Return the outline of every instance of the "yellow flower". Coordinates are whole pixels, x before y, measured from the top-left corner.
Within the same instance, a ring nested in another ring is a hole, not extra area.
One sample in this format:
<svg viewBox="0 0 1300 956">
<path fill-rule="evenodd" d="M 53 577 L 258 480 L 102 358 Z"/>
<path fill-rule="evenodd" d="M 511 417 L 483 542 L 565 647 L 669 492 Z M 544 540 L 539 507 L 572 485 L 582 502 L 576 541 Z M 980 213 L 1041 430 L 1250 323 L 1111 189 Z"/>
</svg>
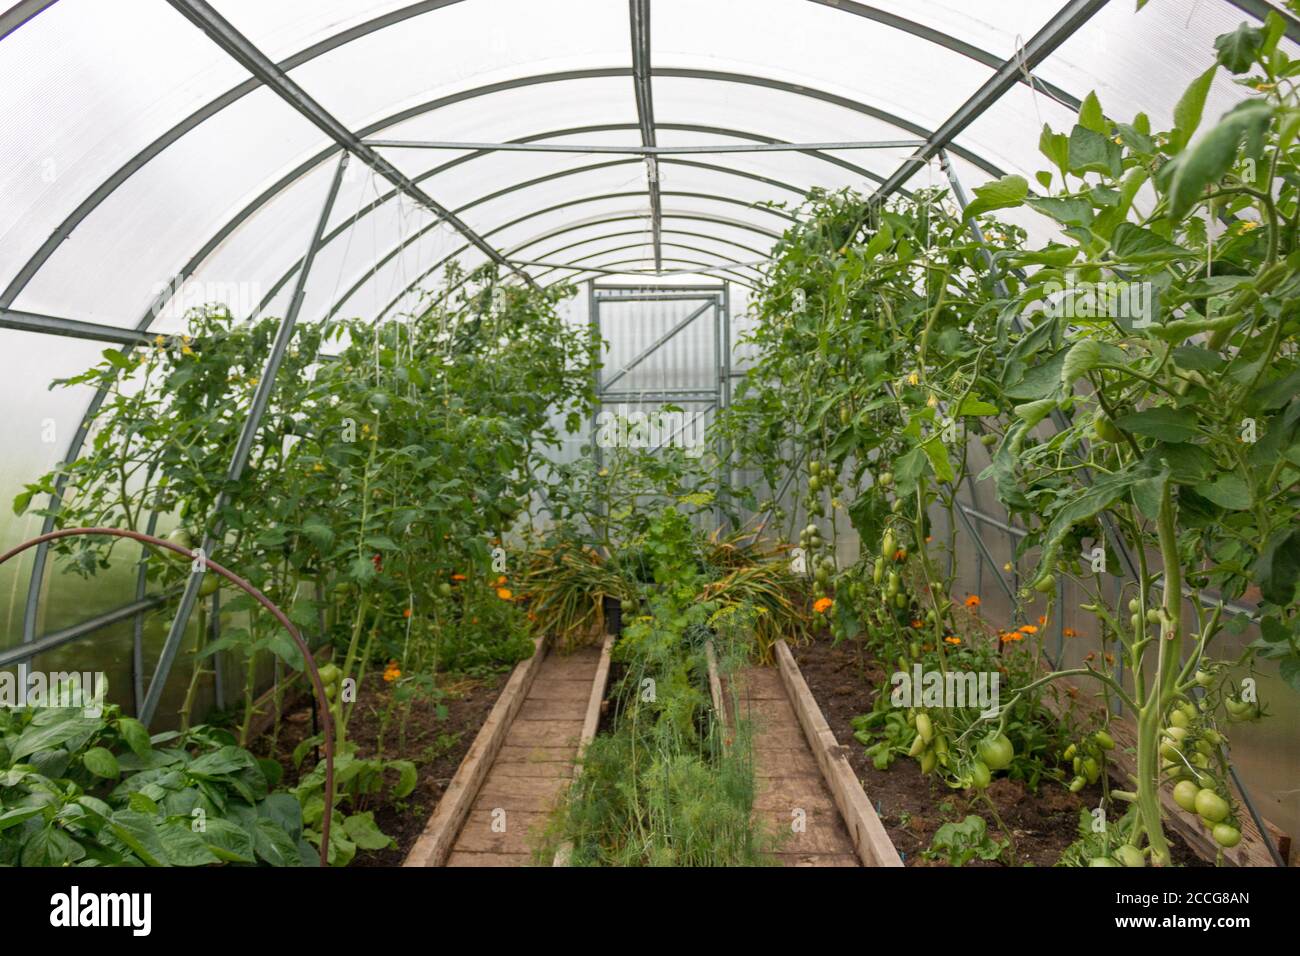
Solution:
<svg viewBox="0 0 1300 956">
<path fill-rule="evenodd" d="M 1261 92 L 1267 92 L 1276 88 L 1276 83 L 1261 82 L 1254 85 L 1254 90 Z"/>
<path fill-rule="evenodd" d="M 1239 227 L 1239 232 L 1244 233 L 1259 228 L 1260 224 L 1258 221 L 1250 220 L 1242 222 Z"/>
<path fill-rule="evenodd" d="M 908 383 L 914 386 L 919 383 L 919 373 L 915 372 L 910 373 L 908 377 Z"/>
<path fill-rule="evenodd" d="M 156 346 L 160 348 L 166 344 L 166 339 L 161 333 L 155 336 L 153 341 Z"/>
<path fill-rule="evenodd" d="M 815 602 L 813 606 L 814 612 L 820 614 L 826 612 L 834 603 L 832 599 L 828 597 L 822 597 Z"/>
<path fill-rule="evenodd" d="M 193 349 L 187 344 L 183 344 L 181 350 L 182 355 L 189 356 L 194 354 Z"/>
<path fill-rule="evenodd" d="M 963 641 L 959 638 L 954 636 L 948 636 L 944 638 L 944 642 L 952 646 L 956 646 L 960 645 Z"/>
<path fill-rule="evenodd" d="M 930 394 L 927 400 L 927 406 L 931 408 L 936 408 L 939 403 L 936 395 Z"/>
</svg>

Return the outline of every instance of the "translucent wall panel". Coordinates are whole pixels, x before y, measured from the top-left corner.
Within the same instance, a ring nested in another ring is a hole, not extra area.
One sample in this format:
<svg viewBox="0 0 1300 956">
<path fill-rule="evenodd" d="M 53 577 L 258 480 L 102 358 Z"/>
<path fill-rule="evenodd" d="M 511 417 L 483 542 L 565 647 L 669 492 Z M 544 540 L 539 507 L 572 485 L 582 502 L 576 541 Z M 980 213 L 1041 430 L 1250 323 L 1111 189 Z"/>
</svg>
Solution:
<svg viewBox="0 0 1300 956">
<path fill-rule="evenodd" d="M 89 0 L 61 0 L 5 38 L 0 47 L 0 194 L 0 281 L 6 282 L 88 193 L 145 145 L 212 97 L 247 78 L 244 71 L 165 4 L 142 0 L 117 0 L 111 4 Z"/>
<path fill-rule="evenodd" d="M 430 9 L 449 5 L 460 0 L 444 0 L 440 3 L 411 4 L 409 0 L 277 0 L 271 4 L 264 0 L 219 0 L 216 5 L 220 13 L 242 33 L 271 57 L 278 61 L 315 43 L 385 14 L 411 7 Z"/>
<path fill-rule="evenodd" d="M 217 232 L 264 189 L 322 147 L 320 132 L 266 89 L 258 90 L 208 120 L 150 163 L 147 170 L 125 182 L 63 243 L 26 289 L 15 307 L 115 324 L 134 324 L 143 314 L 156 291 Z"/>
<path fill-rule="evenodd" d="M 949 35 L 1005 59 L 1012 56 L 1017 47 L 1032 36 L 1058 8 L 1059 4 L 1035 0 L 981 0 L 977 4 L 965 0 L 876 0 L 871 6 Z"/>
</svg>

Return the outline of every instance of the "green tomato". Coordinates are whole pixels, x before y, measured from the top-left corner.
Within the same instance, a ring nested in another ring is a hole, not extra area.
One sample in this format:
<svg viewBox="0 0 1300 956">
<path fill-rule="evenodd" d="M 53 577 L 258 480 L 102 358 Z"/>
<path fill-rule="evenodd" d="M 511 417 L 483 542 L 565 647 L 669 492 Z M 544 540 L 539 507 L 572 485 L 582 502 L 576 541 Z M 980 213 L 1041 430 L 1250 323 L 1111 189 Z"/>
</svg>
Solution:
<svg viewBox="0 0 1300 956">
<path fill-rule="evenodd" d="M 916 716 L 916 726 L 918 733 L 927 745 L 933 738 L 933 728 L 931 720 L 927 713 L 918 713 Z"/>
<path fill-rule="evenodd" d="M 1234 847 L 1241 841 L 1241 833 L 1237 828 L 1227 823 L 1220 822 L 1213 827 L 1212 834 L 1215 841 L 1222 846 L 1226 848 Z"/>
<path fill-rule="evenodd" d="M 221 580 L 218 575 L 208 572 L 204 576 L 201 582 L 199 590 L 199 596 L 205 598 L 210 596 L 216 592 L 220 586 Z"/>
<path fill-rule="evenodd" d="M 1181 709 L 1173 709 L 1170 713 L 1169 717 L 1170 723 L 1173 727 L 1181 728 L 1185 729 L 1191 724 L 1186 714 Z"/>
<path fill-rule="evenodd" d="M 928 749 L 922 753 L 920 761 L 920 768 L 923 774 L 931 774 L 935 769 L 938 762 L 938 757 L 936 753 L 933 749 Z"/>
<path fill-rule="evenodd" d="M 1014 757 L 1014 746 L 1008 737 L 1001 733 L 995 733 L 984 738 L 980 741 L 977 749 L 979 757 L 990 770 L 995 771 L 1004 770 L 1009 767 Z"/>
<path fill-rule="evenodd" d="M 453 589 L 450 583 L 443 581 L 438 586 L 438 593 L 444 597 L 450 597 L 453 592 Z"/>
<path fill-rule="evenodd" d="M 1213 684 L 1215 679 L 1213 673 L 1203 670 L 1197 670 L 1194 677 L 1196 684 L 1204 688 L 1208 688 Z"/>
<path fill-rule="evenodd" d="M 1108 443 L 1115 443 L 1121 440 L 1121 434 L 1119 430 L 1104 413 L 1099 413 L 1094 419 L 1092 425 L 1093 432 L 1098 440 Z"/>
<path fill-rule="evenodd" d="M 1071 793 L 1078 793 L 1083 789 L 1087 782 L 1085 778 L 1081 776 L 1075 776 L 1070 783 L 1068 788 Z"/>
<path fill-rule="evenodd" d="M 893 476 L 891 472 L 882 472 L 878 477 L 877 481 L 880 486 L 886 488 L 891 486 L 893 482 Z"/>
<path fill-rule="evenodd" d="M 887 530 L 883 536 L 881 546 L 881 557 L 887 560 L 891 558 L 895 551 L 895 538 L 893 532 Z"/>
<path fill-rule="evenodd" d="M 1231 811 L 1227 802 L 1213 790 L 1204 788 L 1197 792 L 1194 803 L 1195 810 L 1199 816 L 1213 823 L 1218 823 L 1226 819 Z"/>
<path fill-rule="evenodd" d="M 1142 851 L 1138 848 L 1130 844 L 1125 844 L 1116 849 L 1114 856 L 1121 862 L 1123 866 L 1133 868 L 1145 866 L 1145 859 Z"/>
<path fill-rule="evenodd" d="M 982 790 L 986 789 L 991 781 L 991 773 L 989 767 L 981 760 L 976 759 L 971 766 L 971 780 L 970 787 L 976 790 Z"/>
<path fill-rule="evenodd" d="M 1048 573 L 1036 580 L 1032 585 L 1033 589 L 1038 592 L 1045 594 L 1054 593 L 1056 589 L 1056 577 L 1052 574 Z"/>
<path fill-rule="evenodd" d="M 1093 735 L 1093 739 L 1102 750 L 1107 751 L 1114 750 L 1115 744 L 1113 737 L 1106 730 L 1099 730 Z"/>
<path fill-rule="evenodd" d="M 1190 813 L 1195 812 L 1197 795 L 1200 789 L 1197 784 L 1189 780 L 1181 780 L 1173 787 L 1173 798 L 1180 808 Z"/>
<path fill-rule="evenodd" d="M 194 547 L 194 542 L 188 531 L 182 527 L 178 527 L 168 534 L 165 539 L 169 542 L 178 546 L 192 551 Z M 183 563 L 192 560 L 190 556 L 181 554 L 169 549 L 159 549 L 165 558 L 176 563 Z"/>
</svg>

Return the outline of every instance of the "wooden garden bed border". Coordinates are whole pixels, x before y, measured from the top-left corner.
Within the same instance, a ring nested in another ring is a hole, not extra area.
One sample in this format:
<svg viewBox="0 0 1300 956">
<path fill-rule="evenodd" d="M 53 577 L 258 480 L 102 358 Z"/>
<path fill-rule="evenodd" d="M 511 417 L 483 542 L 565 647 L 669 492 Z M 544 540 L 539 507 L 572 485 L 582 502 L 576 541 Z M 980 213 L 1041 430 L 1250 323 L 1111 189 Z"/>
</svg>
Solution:
<svg viewBox="0 0 1300 956">
<path fill-rule="evenodd" d="M 870 802 L 861 783 L 848 760 L 843 747 L 837 741 L 800 671 L 786 642 L 779 639 L 775 645 L 775 655 L 780 676 L 794 710 L 860 858 L 866 867 L 903 867 L 903 862 Z"/>
<path fill-rule="evenodd" d="M 535 639 L 534 654 L 515 668 L 421 834 L 403 861 L 402 867 L 436 867 L 444 865 L 482 785 L 502 746 L 509 728 L 520 709 L 546 654 L 548 643 L 545 636 Z"/>
</svg>

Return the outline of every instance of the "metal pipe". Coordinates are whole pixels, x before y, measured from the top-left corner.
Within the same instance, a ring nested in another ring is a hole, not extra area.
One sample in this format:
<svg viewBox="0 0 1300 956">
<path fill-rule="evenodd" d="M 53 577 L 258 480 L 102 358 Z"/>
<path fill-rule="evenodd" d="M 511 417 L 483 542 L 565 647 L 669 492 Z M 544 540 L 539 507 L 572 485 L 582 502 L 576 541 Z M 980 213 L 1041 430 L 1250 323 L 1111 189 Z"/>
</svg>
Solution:
<svg viewBox="0 0 1300 956">
<path fill-rule="evenodd" d="M 654 157 L 695 154 L 725 154 L 734 153 L 842 150 L 867 150 L 917 147 L 926 144 L 923 138 L 905 139 L 813 142 L 781 142 L 740 144 L 724 143 L 670 146 L 645 145 L 561 144 L 522 142 L 472 142 L 387 139 L 366 139 L 365 144 L 378 148 L 404 148 L 430 150 L 459 150 L 481 152 L 537 152 L 587 154 L 610 154 Z"/>
<path fill-rule="evenodd" d="M 305 284 L 340 187 L 348 162 L 348 153 L 341 156 L 319 217 L 287 314 L 281 322 L 255 391 L 248 413 L 235 446 L 225 483 L 228 488 L 239 481 L 245 468 L 264 414 L 269 404 L 275 380 L 289 346 L 305 294 Z M 176 614 L 163 647 L 138 717 L 147 726 L 154 716 L 198 595 L 205 572 L 201 569 L 189 576 Z M 205 556 L 211 554 L 220 539 L 222 525 L 220 515 L 230 498 L 224 489 L 217 497 L 212 510 L 213 524 L 204 535 L 202 550 Z"/>
</svg>

